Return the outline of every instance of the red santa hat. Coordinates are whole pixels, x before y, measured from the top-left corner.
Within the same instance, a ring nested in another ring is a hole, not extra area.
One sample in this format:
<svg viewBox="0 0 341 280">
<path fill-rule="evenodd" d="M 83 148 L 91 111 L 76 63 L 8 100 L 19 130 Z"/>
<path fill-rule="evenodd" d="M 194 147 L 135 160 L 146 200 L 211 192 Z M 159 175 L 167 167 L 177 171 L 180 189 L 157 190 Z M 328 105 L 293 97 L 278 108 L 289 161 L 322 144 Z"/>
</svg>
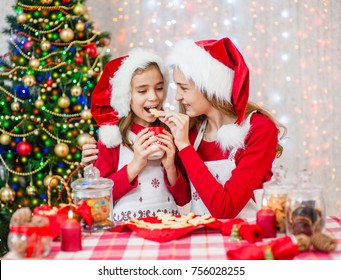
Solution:
<svg viewBox="0 0 341 280">
<path fill-rule="evenodd" d="M 207 93 L 208 98 L 216 97 L 219 101 L 227 101 L 232 104 L 234 110 L 237 115 L 237 119 L 234 126 L 228 128 L 233 130 L 232 138 L 228 139 L 220 140 L 226 144 L 221 143 L 223 149 L 229 149 L 236 146 L 243 146 L 244 139 L 249 128 L 249 126 L 242 129 L 241 125 L 244 120 L 249 96 L 249 70 L 242 55 L 229 38 L 223 38 L 219 40 L 204 40 L 195 42 L 188 39 L 184 39 L 178 42 L 173 46 L 167 62 L 172 68 L 176 67 L 179 68 L 186 78 L 192 80 L 198 89 Z"/>
<path fill-rule="evenodd" d="M 92 115 L 100 127 L 99 132 L 99 139 L 108 147 L 115 147 L 122 143 L 122 138 L 117 123 L 121 117 L 126 117 L 130 111 L 131 95 L 131 80 L 135 71 L 140 68 L 144 69 L 151 63 L 156 63 L 163 75 L 164 80 L 166 80 L 168 76 L 167 70 L 160 56 L 156 55 L 154 52 L 140 48 L 135 48 L 128 53 L 128 55 L 117 58 L 111 61 L 107 64 L 101 77 L 92 95 L 91 108 Z"/>
<path fill-rule="evenodd" d="M 249 95 L 249 70 L 245 62 L 243 57 L 236 47 L 229 38 L 223 38 L 219 40 L 204 40 L 195 42 L 191 40 L 187 39 L 182 40 L 175 44 L 168 59 L 168 64 L 177 67 L 182 71 L 186 78 L 193 80 L 195 84 L 199 89 L 207 92 L 208 97 L 215 97 L 219 100 L 226 100 L 232 104 L 238 117 L 236 123 L 240 124 L 244 118 Z"/>
</svg>

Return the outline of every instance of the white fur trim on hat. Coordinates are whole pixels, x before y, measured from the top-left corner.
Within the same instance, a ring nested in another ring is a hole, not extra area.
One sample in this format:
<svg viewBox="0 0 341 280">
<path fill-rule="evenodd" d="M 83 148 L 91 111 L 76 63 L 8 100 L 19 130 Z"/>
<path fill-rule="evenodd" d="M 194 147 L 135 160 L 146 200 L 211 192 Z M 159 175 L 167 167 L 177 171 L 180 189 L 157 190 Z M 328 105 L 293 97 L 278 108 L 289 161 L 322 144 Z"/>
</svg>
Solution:
<svg viewBox="0 0 341 280">
<path fill-rule="evenodd" d="M 225 100 L 231 103 L 231 94 L 234 75 L 234 71 L 214 58 L 204 49 L 191 40 L 187 39 L 183 39 L 174 45 L 170 54 L 167 60 L 167 64 L 173 68 L 178 67 L 187 79 L 191 79 L 199 90 L 203 90 L 207 92 L 209 98 L 215 97 L 220 101 Z"/>
<path fill-rule="evenodd" d="M 114 75 L 111 79 L 110 82 L 112 86 L 111 96 L 111 100 L 110 104 L 118 114 L 119 118 L 127 116 L 130 111 L 131 91 L 131 80 L 134 72 L 139 68 L 144 69 L 150 62 L 154 62 L 158 65 L 163 76 L 165 83 L 168 76 L 167 70 L 161 58 L 157 55 L 151 51 L 144 50 L 140 48 L 136 48 L 129 52 L 128 56 L 124 59 L 121 65 Z"/>
<path fill-rule="evenodd" d="M 254 112 L 252 112 L 243 122 L 241 125 L 233 124 L 224 125 L 218 130 L 217 135 L 217 141 L 219 145 L 220 148 L 223 152 L 230 151 L 234 148 L 245 148 L 245 139 L 251 127 L 250 120 L 251 117 Z"/>
<path fill-rule="evenodd" d="M 104 125 L 99 128 L 99 138 L 104 145 L 109 148 L 113 148 L 121 144 L 122 142 L 122 137 L 118 126 L 116 125 Z"/>
</svg>

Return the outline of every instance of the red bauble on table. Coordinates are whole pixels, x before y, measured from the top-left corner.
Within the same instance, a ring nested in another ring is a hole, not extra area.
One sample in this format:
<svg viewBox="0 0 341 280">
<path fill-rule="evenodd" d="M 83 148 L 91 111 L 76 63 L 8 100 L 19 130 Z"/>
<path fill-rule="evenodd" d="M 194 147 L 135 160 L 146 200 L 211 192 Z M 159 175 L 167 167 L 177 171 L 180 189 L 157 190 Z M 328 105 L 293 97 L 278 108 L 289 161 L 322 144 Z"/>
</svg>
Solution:
<svg viewBox="0 0 341 280">
<path fill-rule="evenodd" d="M 32 150 L 32 148 L 31 144 L 26 141 L 23 141 L 17 144 L 17 148 L 16 149 L 19 155 L 22 156 L 26 156 L 30 154 Z"/>
</svg>

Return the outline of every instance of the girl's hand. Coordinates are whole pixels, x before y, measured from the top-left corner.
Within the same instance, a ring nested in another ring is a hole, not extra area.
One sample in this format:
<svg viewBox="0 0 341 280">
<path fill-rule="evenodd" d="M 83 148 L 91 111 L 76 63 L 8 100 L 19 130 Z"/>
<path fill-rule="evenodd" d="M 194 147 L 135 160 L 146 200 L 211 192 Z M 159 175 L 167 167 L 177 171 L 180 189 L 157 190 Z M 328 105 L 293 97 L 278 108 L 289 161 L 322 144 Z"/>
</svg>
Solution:
<svg viewBox="0 0 341 280">
<path fill-rule="evenodd" d="M 157 150 L 157 147 L 150 146 L 151 144 L 155 142 L 155 138 L 151 138 L 154 134 L 154 132 L 148 131 L 148 128 L 145 128 L 139 132 L 133 145 L 134 155 L 133 162 L 134 160 L 137 164 L 141 166 L 141 170 L 147 163 L 147 160 L 150 155 L 156 150 Z"/>
<path fill-rule="evenodd" d="M 158 135 L 158 141 L 162 144 L 158 146 L 160 149 L 165 151 L 165 155 L 164 156 L 161 160 L 163 166 L 166 172 L 168 181 L 170 185 L 174 184 L 177 178 L 177 170 L 175 164 L 176 146 L 174 145 L 173 138 L 172 134 L 166 130 L 163 130 L 163 133 Z"/>
<path fill-rule="evenodd" d="M 176 146 L 175 146 L 173 141 L 173 137 L 171 133 L 164 129 L 162 134 L 158 134 L 158 140 L 162 145 L 157 146 L 161 149 L 165 151 L 165 154 L 161 160 L 162 164 L 166 171 L 169 170 L 175 169 L 175 163 L 174 165 L 176 150 Z"/>
<path fill-rule="evenodd" d="M 87 166 L 94 163 L 97 160 L 98 156 L 97 157 L 98 152 L 97 145 L 97 140 L 96 142 L 95 138 L 91 137 L 89 141 L 89 143 L 83 145 L 82 148 L 82 158 L 81 163 L 85 166 Z"/>
<path fill-rule="evenodd" d="M 189 134 L 189 116 L 179 113 L 172 111 L 159 111 L 159 117 L 160 121 L 164 122 L 170 129 L 174 138 L 175 145 L 177 146 L 178 150 L 181 150 L 189 145 L 190 145 L 188 134 Z"/>
<path fill-rule="evenodd" d="M 132 160 L 127 166 L 128 180 L 131 182 L 141 171 L 147 164 L 148 158 L 155 150 L 160 149 L 156 146 L 149 146 L 154 142 L 156 140 L 150 137 L 154 135 L 154 132 L 152 132 L 148 131 L 148 128 L 144 128 L 144 129 L 140 131 L 137 135 L 137 136 L 133 145 L 134 156 Z"/>
</svg>

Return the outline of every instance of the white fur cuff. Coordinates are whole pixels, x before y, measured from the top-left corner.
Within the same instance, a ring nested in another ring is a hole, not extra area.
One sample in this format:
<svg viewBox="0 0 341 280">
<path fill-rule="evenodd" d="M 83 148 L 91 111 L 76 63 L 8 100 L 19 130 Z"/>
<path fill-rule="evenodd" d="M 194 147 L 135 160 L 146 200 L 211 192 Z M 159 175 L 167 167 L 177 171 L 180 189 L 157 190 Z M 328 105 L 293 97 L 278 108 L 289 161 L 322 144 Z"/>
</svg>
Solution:
<svg viewBox="0 0 341 280">
<path fill-rule="evenodd" d="M 104 145 L 108 148 L 113 148 L 121 144 L 122 142 L 122 137 L 118 126 L 116 125 L 104 125 L 99 128 L 99 138 Z"/>
</svg>

